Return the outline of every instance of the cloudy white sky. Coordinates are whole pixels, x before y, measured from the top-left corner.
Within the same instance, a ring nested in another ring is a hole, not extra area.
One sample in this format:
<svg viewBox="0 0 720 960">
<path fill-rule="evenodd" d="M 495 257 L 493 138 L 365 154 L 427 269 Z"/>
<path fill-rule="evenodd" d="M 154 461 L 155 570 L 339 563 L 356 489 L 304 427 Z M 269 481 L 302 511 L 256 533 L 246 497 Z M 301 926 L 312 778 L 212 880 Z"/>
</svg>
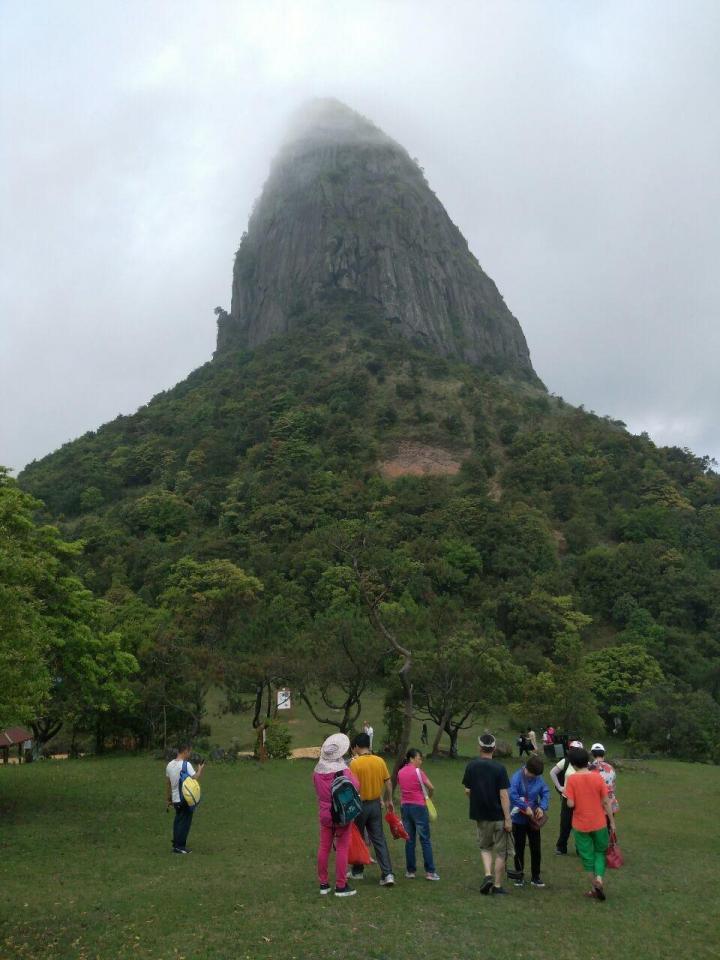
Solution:
<svg viewBox="0 0 720 960">
<path fill-rule="evenodd" d="M 209 358 L 215 345 L 215 305 L 229 306 L 232 259 L 290 111 L 309 96 L 336 96 L 372 119 L 420 160 L 433 187 L 525 330 L 536 370 L 553 393 L 626 422 L 632 431 L 720 458 L 720 323 L 720 109 L 720 4 L 715 0 L 567 0 L 367 0 L 353 4 L 313 0 L 241 2 L 126 0 L 0 1 L 0 461 L 15 469 L 153 397 Z"/>
</svg>

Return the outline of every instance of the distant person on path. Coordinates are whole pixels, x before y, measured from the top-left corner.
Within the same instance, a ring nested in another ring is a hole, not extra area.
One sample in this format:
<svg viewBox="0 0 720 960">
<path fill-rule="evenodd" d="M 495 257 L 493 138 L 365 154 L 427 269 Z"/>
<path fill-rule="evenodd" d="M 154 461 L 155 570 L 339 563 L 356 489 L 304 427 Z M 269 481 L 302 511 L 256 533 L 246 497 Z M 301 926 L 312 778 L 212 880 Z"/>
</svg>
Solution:
<svg viewBox="0 0 720 960">
<path fill-rule="evenodd" d="M 604 887 L 604 876 L 606 868 L 606 853 L 609 843 L 608 825 L 611 831 L 615 830 L 614 816 L 606 785 L 600 773 L 588 770 L 589 756 L 587 750 L 574 748 L 570 752 L 571 762 L 576 774 L 565 784 L 567 803 L 572 812 L 572 824 L 575 844 L 586 871 L 590 876 L 591 887 L 586 896 L 603 901 L 606 897 Z"/>
<path fill-rule="evenodd" d="M 437 882 L 440 878 L 435 868 L 430 837 L 430 821 L 425 795 L 425 790 L 430 797 L 434 791 L 433 785 L 422 769 L 423 755 L 418 749 L 412 748 L 407 751 L 405 762 L 399 771 L 397 780 L 401 796 L 401 808 L 402 820 L 409 837 L 405 844 L 406 864 L 406 879 L 416 879 L 416 836 L 420 839 L 426 880 Z"/>
<path fill-rule="evenodd" d="M 335 858 L 335 896 L 346 897 L 354 895 L 356 891 L 347 883 L 348 851 L 350 842 L 352 823 L 344 824 L 335 823 L 332 817 L 332 786 L 337 775 L 343 773 L 359 791 L 359 782 L 347 765 L 344 758 L 350 746 L 349 738 L 345 734 L 339 733 L 326 738 L 321 748 L 320 756 L 313 773 L 313 781 L 318 801 L 320 837 L 317 860 L 317 869 L 321 895 L 327 895 L 330 889 L 328 866 L 330 851 L 334 843 L 336 853 Z"/>
<path fill-rule="evenodd" d="M 569 779 L 576 771 L 571 761 L 572 750 L 584 748 L 579 740 L 572 740 L 569 744 L 569 751 L 568 756 L 558 762 L 550 771 L 550 777 L 555 787 L 562 799 L 560 814 L 560 830 L 556 844 L 555 855 L 567 855 L 568 842 L 572 829 L 572 813 L 566 802 L 565 788 Z"/>
<path fill-rule="evenodd" d="M 531 826 L 543 820 L 549 808 L 550 798 L 550 791 L 542 776 L 545 765 L 539 756 L 530 756 L 525 765 L 512 776 L 510 783 L 510 799 L 515 851 L 515 872 L 520 875 L 514 881 L 516 886 L 522 887 L 524 883 L 524 856 L 526 841 L 529 845 L 531 861 L 531 885 L 537 888 L 546 887 L 541 877 L 541 828 Z"/>
<path fill-rule="evenodd" d="M 389 811 L 394 811 L 392 796 L 392 783 L 386 763 L 383 758 L 370 753 L 370 737 L 365 733 L 361 733 L 354 739 L 355 755 L 350 764 L 350 768 L 358 779 L 363 811 L 355 822 L 361 833 L 366 830 L 373 847 L 381 872 L 380 886 L 392 886 L 395 882 L 388 848 L 384 833 L 383 826 L 381 798 L 384 798 L 385 806 Z M 350 873 L 351 877 L 357 880 L 364 880 L 364 865 L 354 864 Z"/>
<path fill-rule="evenodd" d="M 187 775 L 199 780 L 204 772 L 205 764 L 201 763 L 196 771 L 189 761 L 192 752 L 192 745 L 188 742 L 180 743 L 175 760 L 170 761 L 166 767 L 166 810 L 172 805 L 175 811 L 172 839 L 172 849 L 174 854 L 187 854 L 191 851 L 187 847 L 187 839 L 192 823 L 194 808 L 190 807 L 181 794 L 179 782 L 184 763 L 187 763 Z"/>
<path fill-rule="evenodd" d="M 428 730 L 427 723 L 423 721 L 421 732 L 421 741 L 424 745 L 428 745 Z"/>
<path fill-rule="evenodd" d="M 368 736 L 369 740 L 369 746 L 370 752 L 373 752 L 373 746 L 374 730 L 367 719 L 363 724 L 363 732 Z"/>
<path fill-rule="evenodd" d="M 533 752 L 537 754 L 537 740 L 535 731 L 531 728 L 527 728 L 526 737 L 529 741 Z"/>
<path fill-rule="evenodd" d="M 507 894 L 502 884 L 507 858 L 514 854 L 509 795 L 510 782 L 504 766 L 493 759 L 496 742 L 493 734 L 485 733 L 479 737 L 480 756 L 467 765 L 462 782 L 469 799 L 469 817 L 477 823 L 477 836 L 485 874 L 480 889 L 481 894 Z"/>
<path fill-rule="evenodd" d="M 550 759 L 554 759 L 554 741 L 555 733 L 554 728 L 548 726 L 543 732 L 542 737 L 543 747 L 545 756 Z"/>
<path fill-rule="evenodd" d="M 594 743 L 591 748 L 591 754 L 593 759 L 589 762 L 588 769 L 600 773 L 606 785 L 612 809 L 614 816 L 619 810 L 619 804 L 616 798 L 615 792 L 616 780 L 616 774 L 615 770 L 611 764 L 605 760 L 605 747 L 600 743 Z"/>
</svg>

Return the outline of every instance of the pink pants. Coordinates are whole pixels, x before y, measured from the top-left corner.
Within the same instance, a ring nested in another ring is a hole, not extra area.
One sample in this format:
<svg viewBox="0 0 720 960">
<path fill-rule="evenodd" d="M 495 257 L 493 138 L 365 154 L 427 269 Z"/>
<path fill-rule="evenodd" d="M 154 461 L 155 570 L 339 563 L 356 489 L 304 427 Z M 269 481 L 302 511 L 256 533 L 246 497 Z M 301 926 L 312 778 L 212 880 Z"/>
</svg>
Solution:
<svg viewBox="0 0 720 960">
<path fill-rule="evenodd" d="M 334 837 L 336 850 L 335 863 L 336 887 L 344 887 L 346 883 L 346 874 L 348 862 L 348 854 L 350 839 L 350 825 L 339 826 L 333 823 L 327 824 L 319 822 L 320 838 L 317 862 L 319 883 L 324 884 L 328 883 L 328 860 Z"/>
</svg>

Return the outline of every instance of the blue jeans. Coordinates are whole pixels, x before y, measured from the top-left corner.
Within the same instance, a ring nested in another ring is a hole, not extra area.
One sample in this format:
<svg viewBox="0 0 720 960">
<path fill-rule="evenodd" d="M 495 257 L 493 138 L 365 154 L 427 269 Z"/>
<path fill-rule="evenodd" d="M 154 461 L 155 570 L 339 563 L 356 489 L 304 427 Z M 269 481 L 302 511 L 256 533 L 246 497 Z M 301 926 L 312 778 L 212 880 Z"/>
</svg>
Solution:
<svg viewBox="0 0 720 960">
<path fill-rule="evenodd" d="M 403 824 L 409 836 L 405 844 L 406 862 L 406 870 L 412 873 L 416 872 L 416 836 L 419 837 L 423 855 L 425 873 L 435 873 L 432 848 L 430 840 L 430 833 L 429 818 L 427 808 L 424 804 L 403 804 L 401 808 Z"/>
</svg>

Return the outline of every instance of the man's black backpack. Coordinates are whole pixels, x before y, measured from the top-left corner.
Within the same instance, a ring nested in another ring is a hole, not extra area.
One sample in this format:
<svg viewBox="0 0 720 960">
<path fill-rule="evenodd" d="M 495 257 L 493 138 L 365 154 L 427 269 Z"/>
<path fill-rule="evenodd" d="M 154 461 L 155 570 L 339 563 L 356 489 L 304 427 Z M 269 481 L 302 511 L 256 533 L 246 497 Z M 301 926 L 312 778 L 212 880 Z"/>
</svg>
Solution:
<svg viewBox="0 0 720 960">
<path fill-rule="evenodd" d="M 362 803 L 358 791 L 350 779 L 341 771 L 336 774 L 331 787 L 331 813 L 333 821 L 340 825 L 347 825 L 354 821 L 362 811 Z"/>
</svg>

